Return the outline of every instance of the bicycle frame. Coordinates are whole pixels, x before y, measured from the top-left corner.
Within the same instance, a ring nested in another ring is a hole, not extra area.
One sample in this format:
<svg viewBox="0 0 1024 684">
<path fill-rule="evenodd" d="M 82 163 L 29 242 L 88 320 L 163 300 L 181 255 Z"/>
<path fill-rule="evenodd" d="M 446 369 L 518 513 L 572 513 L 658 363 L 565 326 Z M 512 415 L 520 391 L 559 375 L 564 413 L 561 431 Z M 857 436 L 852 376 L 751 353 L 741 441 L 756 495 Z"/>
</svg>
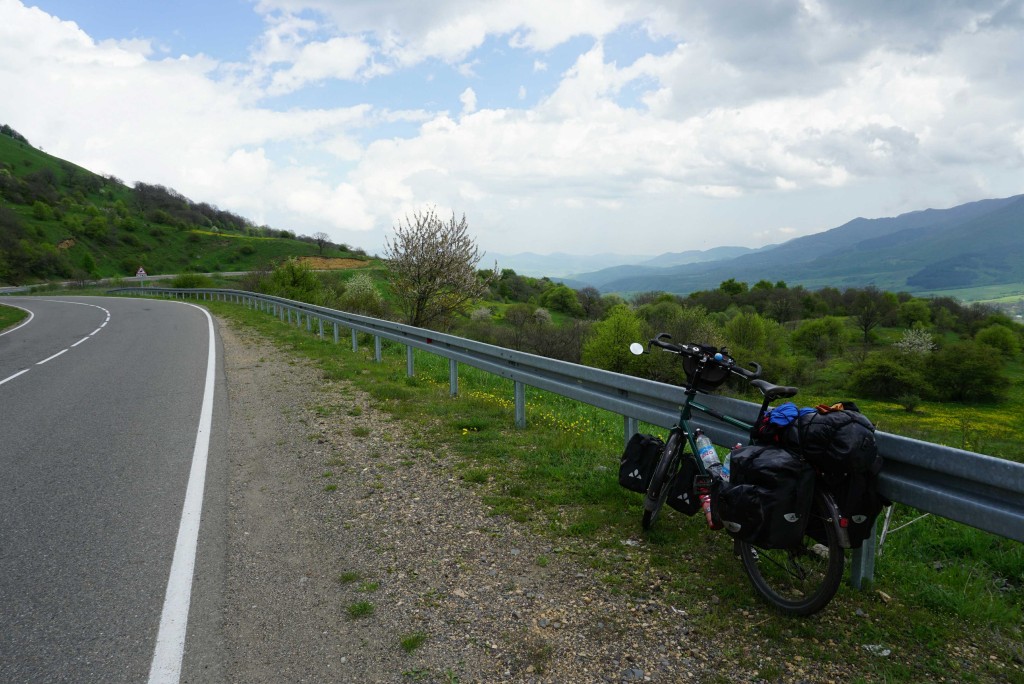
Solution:
<svg viewBox="0 0 1024 684">
<path fill-rule="evenodd" d="M 714 522 L 710 504 L 710 490 L 712 478 L 702 460 L 696 457 L 697 450 L 694 436 L 689 424 L 694 411 L 710 416 L 722 422 L 749 432 L 754 426 L 694 400 L 698 392 L 695 386 L 699 378 L 695 378 L 693 386 L 687 385 L 684 389 L 684 400 L 681 404 L 679 422 L 670 429 L 669 433 L 681 433 L 686 439 L 699 473 L 695 482 L 695 488 L 702 505 L 709 528 L 718 530 L 722 525 Z M 829 511 L 832 524 L 836 530 L 842 548 L 850 548 L 849 533 L 842 523 L 843 516 L 832 492 L 820 483 L 816 474 L 815 487 L 823 495 L 826 507 Z M 761 406 L 755 424 L 760 422 L 770 403 L 770 399 L 766 397 Z"/>
<path fill-rule="evenodd" d="M 692 386 L 686 386 L 684 390 L 684 400 L 680 409 L 679 422 L 670 429 L 670 434 L 677 433 L 684 437 L 690 449 L 690 453 L 697 466 L 698 474 L 695 479 L 694 486 L 695 491 L 700 501 L 709 529 L 720 529 L 722 525 L 714 520 L 711 504 L 710 496 L 713 479 L 702 460 L 696 457 L 697 449 L 693 432 L 690 428 L 689 423 L 694 410 L 713 417 L 721 421 L 749 432 L 751 425 L 720 412 L 693 399 L 698 392 L 695 381 Z M 763 415 L 767 401 L 760 411 Z"/>
</svg>

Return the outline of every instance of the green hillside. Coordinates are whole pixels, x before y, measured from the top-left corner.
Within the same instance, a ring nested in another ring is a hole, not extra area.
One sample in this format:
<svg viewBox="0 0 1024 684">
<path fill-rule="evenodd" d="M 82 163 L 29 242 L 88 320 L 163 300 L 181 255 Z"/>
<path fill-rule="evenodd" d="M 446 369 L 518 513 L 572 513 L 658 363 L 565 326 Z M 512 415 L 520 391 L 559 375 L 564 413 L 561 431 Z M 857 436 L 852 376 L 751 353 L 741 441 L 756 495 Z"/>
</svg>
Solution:
<svg viewBox="0 0 1024 684">
<path fill-rule="evenodd" d="M 132 188 L 116 178 L 101 176 L 37 149 L 6 125 L 0 128 L 0 285 L 25 284 L 48 280 L 85 279 L 134 275 L 140 266 L 149 274 L 251 270 L 292 256 L 365 257 L 362 251 L 328 243 L 319 246 L 314 238 L 260 225 L 205 203 L 196 203 L 169 188 L 137 182 Z"/>
</svg>

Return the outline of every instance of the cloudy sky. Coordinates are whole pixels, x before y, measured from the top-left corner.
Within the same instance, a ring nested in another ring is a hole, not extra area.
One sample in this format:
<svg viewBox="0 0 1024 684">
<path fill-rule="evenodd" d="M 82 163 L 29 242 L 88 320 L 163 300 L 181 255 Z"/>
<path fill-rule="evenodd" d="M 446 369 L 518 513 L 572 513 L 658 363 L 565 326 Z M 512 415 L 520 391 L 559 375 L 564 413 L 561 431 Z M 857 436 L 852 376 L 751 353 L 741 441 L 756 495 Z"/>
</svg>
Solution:
<svg viewBox="0 0 1024 684">
<path fill-rule="evenodd" d="M 307 234 L 323 230 L 336 240 L 378 252 L 397 221 L 428 206 L 465 216 L 481 247 L 489 252 L 658 253 L 724 245 L 760 246 L 835 227 L 856 216 L 878 217 L 1024 193 L 1024 0 L 756 0 L 720 2 L 629 0 L 177 0 L 173 2 L 124 2 L 120 0 L 0 0 L 0 123 L 7 123 L 47 152 L 128 182 L 157 183 L 268 225 Z"/>
</svg>

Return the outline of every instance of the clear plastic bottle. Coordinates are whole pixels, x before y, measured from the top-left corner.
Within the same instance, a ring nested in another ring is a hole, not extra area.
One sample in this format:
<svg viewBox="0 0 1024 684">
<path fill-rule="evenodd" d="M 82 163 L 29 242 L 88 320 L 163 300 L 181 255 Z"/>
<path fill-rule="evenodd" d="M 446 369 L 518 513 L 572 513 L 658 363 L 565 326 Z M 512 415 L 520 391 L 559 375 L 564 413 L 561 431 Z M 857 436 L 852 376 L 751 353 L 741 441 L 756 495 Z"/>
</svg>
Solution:
<svg viewBox="0 0 1024 684">
<path fill-rule="evenodd" d="M 709 473 L 714 476 L 720 474 L 722 467 L 714 448 L 712 441 L 698 428 L 694 433 L 694 441 L 698 456 L 701 460 Z"/>
<path fill-rule="evenodd" d="M 731 453 L 739 449 L 743 448 L 743 444 L 738 442 L 726 456 L 722 468 L 721 475 L 723 482 L 729 482 L 731 475 Z"/>
</svg>

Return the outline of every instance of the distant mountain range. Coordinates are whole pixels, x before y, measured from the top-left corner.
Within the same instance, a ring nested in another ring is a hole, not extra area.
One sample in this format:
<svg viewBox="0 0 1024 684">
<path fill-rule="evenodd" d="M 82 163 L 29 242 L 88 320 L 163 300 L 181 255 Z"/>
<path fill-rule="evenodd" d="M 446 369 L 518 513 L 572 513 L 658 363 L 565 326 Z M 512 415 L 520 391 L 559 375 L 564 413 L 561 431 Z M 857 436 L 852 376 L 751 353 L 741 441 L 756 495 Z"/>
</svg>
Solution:
<svg viewBox="0 0 1024 684">
<path fill-rule="evenodd" d="M 918 293 L 937 290 L 1024 283 L 1024 194 L 1011 197 L 978 201 L 943 210 L 928 209 L 881 219 L 857 218 L 839 227 L 756 250 L 732 247 L 632 259 L 580 273 L 558 278 L 575 287 L 593 286 L 604 292 L 632 293 L 648 291 L 663 291 L 681 294 L 713 288 L 731 278 L 752 284 L 763 279 L 816 289 L 827 286 L 842 288 L 873 285 L 884 290 Z M 551 255 L 567 262 L 585 263 L 585 258 Z M 548 268 L 546 275 L 557 276 L 556 268 Z M 501 261 L 498 266 L 516 268 Z M 540 265 L 543 258 L 533 255 Z"/>
<path fill-rule="evenodd" d="M 487 267 L 496 260 L 500 269 L 509 268 L 519 274 L 534 277 L 549 277 L 561 280 L 574 278 L 573 274 L 622 268 L 624 274 L 635 273 L 636 267 L 665 268 L 687 264 L 727 259 L 756 251 L 752 248 L 725 246 L 702 251 L 696 250 L 674 253 L 664 253 L 658 256 L 628 255 L 606 253 L 594 255 L 578 255 L 555 253 L 543 255 L 532 253 L 505 254 L 487 253 L 480 266 Z"/>
</svg>

